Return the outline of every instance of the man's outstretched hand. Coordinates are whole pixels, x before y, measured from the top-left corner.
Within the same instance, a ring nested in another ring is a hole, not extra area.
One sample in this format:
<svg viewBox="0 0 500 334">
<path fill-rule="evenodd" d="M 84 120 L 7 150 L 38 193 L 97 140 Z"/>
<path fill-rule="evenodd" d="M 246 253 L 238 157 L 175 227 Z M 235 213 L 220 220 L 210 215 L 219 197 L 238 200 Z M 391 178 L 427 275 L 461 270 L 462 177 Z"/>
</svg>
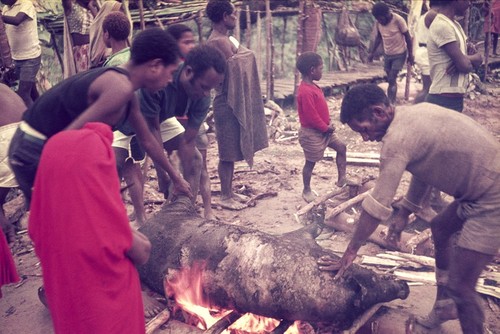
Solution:
<svg viewBox="0 0 500 334">
<path fill-rule="evenodd" d="M 320 270 L 325 271 L 337 271 L 334 280 L 339 280 L 343 276 L 345 272 L 351 265 L 356 257 L 357 253 L 348 247 L 341 259 L 334 259 L 329 256 L 324 256 L 320 258 L 317 262 Z"/>
</svg>

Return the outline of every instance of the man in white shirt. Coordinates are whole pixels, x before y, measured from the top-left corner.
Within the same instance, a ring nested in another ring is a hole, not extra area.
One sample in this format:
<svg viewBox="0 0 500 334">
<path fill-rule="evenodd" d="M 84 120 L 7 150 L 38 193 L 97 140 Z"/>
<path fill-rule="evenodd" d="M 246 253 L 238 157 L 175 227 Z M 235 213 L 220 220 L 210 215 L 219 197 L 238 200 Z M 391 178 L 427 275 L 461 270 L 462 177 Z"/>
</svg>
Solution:
<svg viewBox="0 0 500 334">
<path fill-rule="evenodd" d="M 32 105 L 34 100 L 38 98 L 39 94 L 36 88 L 36 76 L 39 70 L 41 62 L 41 49 L 38 36 L 37 23 L 37 15 L 33 3 L 28 0 L 1 0 L 5 5 L 3 9 L 3 20 L 6 25 L 6 31 L 11 49 L 12 57 L 15 63 L 16 71 L 19 76 L 19 86 L 17 92 L 28 107 Z"/>
</svg>

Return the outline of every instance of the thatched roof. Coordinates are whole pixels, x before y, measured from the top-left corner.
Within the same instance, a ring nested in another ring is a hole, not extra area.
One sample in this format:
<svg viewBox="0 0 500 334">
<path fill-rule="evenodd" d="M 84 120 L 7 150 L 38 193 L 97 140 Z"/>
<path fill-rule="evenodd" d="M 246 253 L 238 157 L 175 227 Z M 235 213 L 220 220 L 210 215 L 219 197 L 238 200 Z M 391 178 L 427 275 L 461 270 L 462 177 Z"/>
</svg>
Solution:
<svg viewBox="0 0 500 334">
<path fill-rule="evenodd" d="M 204 15 L 204 10 L 207 4 L 207 0 L 186 0 L 178 1 L 174 0 L 166 1 L 144 0 L 144 20 L 146 24 L 161 22 L 164 26 L 173 23 L 191 20 Z M 58 34 L 63 32 L 63 13 L 61 1 L 32 0 L 37 8 L 40 23 L 44 25 L 48 31 Z M 273 15 L 278 16 L 297 15 L 299 0 L 271 0 L 271 7 Z M 321 7 L 325 12 L 330 11 L 338 11 L 347 3 L 343 0 L 308 0 L 309 3 Z M 240 0 L 232 2 L 238 7 L 243 9 L 248 7 L 253 12 L 265 12 L 265 0 Z M 347 2 L 349 7 L 352 11 L 366 11 L 370 9 L 372 4 L 372 0 L 352 0 Z M 133 22 L 138 25 L 140 21 L 140 13 L 136 0 L 128 1 Z"/>
</svg>

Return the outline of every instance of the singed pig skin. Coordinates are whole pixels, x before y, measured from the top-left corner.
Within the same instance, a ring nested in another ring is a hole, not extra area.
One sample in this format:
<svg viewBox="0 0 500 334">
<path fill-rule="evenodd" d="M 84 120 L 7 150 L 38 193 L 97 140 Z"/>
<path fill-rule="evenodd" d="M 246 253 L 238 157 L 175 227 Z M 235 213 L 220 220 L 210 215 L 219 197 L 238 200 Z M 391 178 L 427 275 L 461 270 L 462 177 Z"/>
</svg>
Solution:
<svg viewBox="0 0 500 334">
<path fill-rule="evenodd" d="M 213 305 L 243 313 L 248 312 L 278 319 L 333 323 L 340 329 L 349 328 L 355 319 L 374 304 L 407 297 L 409 292 L 407 284 L 387 276 L 380 276 L 369 270 L 356 265 L 351 266 L 340 281 L 334 281 L 332 274 L 318 270 L 317 261 L 322 255 L 337 256 L 316 243 L 310 233 L 314 233 L 314 225 L 293 233 L 277 236 L 242 227 L 204 219 L 197 215 L 189 200 L 182 198 L 173 203 L 166 205 L 139 229 L 153 243 L 149 261 L 139 269 L 141 281 L 159 293 L 164 293 L 163 281 L 166 275 L 184 266 L 189 266 L 196 261 L 206 261 L 206 267 L 203 273 L 203 290 Z"/>
</svg>

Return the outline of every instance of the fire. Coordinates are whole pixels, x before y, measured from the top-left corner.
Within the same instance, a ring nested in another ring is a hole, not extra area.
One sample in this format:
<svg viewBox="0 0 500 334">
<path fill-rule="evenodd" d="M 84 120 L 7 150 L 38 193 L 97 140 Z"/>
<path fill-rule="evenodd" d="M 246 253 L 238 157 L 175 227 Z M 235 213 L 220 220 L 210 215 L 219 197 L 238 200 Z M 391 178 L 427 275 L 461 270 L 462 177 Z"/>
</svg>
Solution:
<svg viewBox="0 0 500 334">
<path fill-rule="evenodd" d="M 212 308 L 209 302 L 203 293 L 202 286 L 202 274 L 205 267 L 205 262 L 196 262 L 190 267 L 183 268 L 171 278 L 165 280 L 164 285 L 166 295 L 174 298 L 178 307 L 192 316 L 192 320 L 189 324 L 205 330 L 209 328 L 219 320 L 231 312 Z"/>
<path fill-rule="evenodd" d="M 210 302 L 203 293 L 203 287 L 202 274 L 205 268 L 205 262 L 192 263 L 192 266 L 183 268 L 172 277 L 165 280 L 164 285 L 166 295 L 175 299 L 176 305 L 186 313 L 189 314 L 187 321 L 188 323 L 201 329 L 206 330 L 212 326 L 218 321 L 233 311 L 231 310 L 223 310 L 212 306 Z M 270 332 L 279 325 L 280 321 L 275 319 L 268 318 L 248 313 L 241 317 L 225 330 L 223 334 L 262 334 Z M 284 334 L 300 334 L 298 327 L 298 322 L 295 322 Z"/>
</svg>

